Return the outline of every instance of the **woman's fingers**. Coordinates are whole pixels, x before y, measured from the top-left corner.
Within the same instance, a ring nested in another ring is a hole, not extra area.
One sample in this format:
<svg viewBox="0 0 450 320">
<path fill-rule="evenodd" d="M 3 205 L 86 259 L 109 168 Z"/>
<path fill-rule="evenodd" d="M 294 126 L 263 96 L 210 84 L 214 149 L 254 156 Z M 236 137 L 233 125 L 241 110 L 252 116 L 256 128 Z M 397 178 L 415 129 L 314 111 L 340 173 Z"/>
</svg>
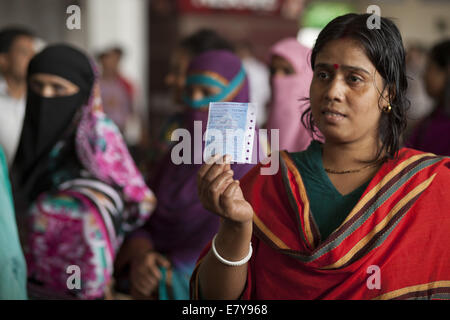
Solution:
<svg viewBox="0 0 450 320">
<path fill-rule="evenodd" d="M 202 165 L 198 172 L 198 176 L 199 178 L 203 178 L 208 172 L 211 168 L 217 165 L 223 165 L 227 166 L 226 170 L 230 169 L 230 165 L 231 157 L 230 155 L 226 155 L 222 156 L 218 154 L 205 161 L 205 164 Z"/>
<path fill-rule="evenodd" d="M 207 162 L 201 166 L 197 173 L 197 184 L 198 192 L 199 196 L 201 194 L 204 187 L 204 183 L 205 177 L 212 168 L 216 166 L 216 164 L 214 163 L 207 163 Z M 214 158 L 215 157 L 211 158 L 214 159 Z"/>
<path fill-rule="evenodd" d="M 251 220 L 253 214 L 253 210 L 243 196 L 239 181 L 233 179 L 233 174 L 229 162 L 231 158 L 228 156 L 222 158 L 222 160 L 229 163 L 224 164 L 204 165 L 199 172 L 198 177 L 199 198 L 206 209 L 226 219 L 238 222 L 246 222 Z"/>
<path fill-rule="evenodd" d="M 150 286 L 151 290 L 152 290 L 158 286 L 161 281 L 163 281 L 161 270 L 158 268 L 154 268 L 149 271 L 150 272 L 149 275 L 151 276 L 150 281 Z"/>
<path fill-rule="evenodd" d="M 230 155 L 228 159 L 225 159 L 224 167 L 224 171 L 232 170 L 231 169 L 231 157 Z"/>
<path fill-rule="evenodd" d="M 152 287 L 153 280 L 149 276 L 146 272 L 136 272 L 133 279 L 132 284 L 135 289 L 141 294 L 145 296 L 147 296 L 150 294 Z"/>
<path fill-rule="evenodd" d="M 223 197 L 227 198 L 231 198 L 235 193 L 239 187 L 240 185 L 239 180 L 234 180 L 232 184 L 231 184 L 225 189 L 223 193 Z"/>
<path fill-rule="evenodd" d="M 148 274 L 150 277 L 153 283 L 153 280 L 160 281 L 162 279 L 162 275 L 158 267 L 156 266 L 152 266 L 148 268 Z"/>
<path fill-rule="evenodd" d="M 209 186 L 208 189 L 208 193 L 207 195 L 211 205 L 220 213 L 222 211 L 219 204 L 219 200 L 220 196 L 223 192 L 233 181 L 233 171 L 231 170 L 227 170 L 229 171 L 224 172 L 217 177 Z"/>
<path fill-rule="evenodd" d="M 220 174 L 226 170 L 230 170 L 229 162 L 231 158 L 229 155 L 225 155 L 220 159 L 228 164 L 214 164 L 212 165 L 206 164 L 201 167 L 197 175 L 198 179 L 197 181 L 198 191 L 199 197 L 201 198 L 205 195 L 206 191 L 210 185 Z"/>
<path fill-rule="evenodd" d="M 197 184 L 199 196 L 201 194 L 203 183 L 204 178 L 209 171 L 209 170 L 215 166 L 215 162 L 212 160 L 216 160 L 219 159 L 219 155 L 216 155 L 203 164 L 200 168 L 197 173 Z"/>
<path fill-rule="evenodd" d="M 198 176 L 201 177 L 205 176 L 208 171 L 213 167 L 216 165 L 224 165 L 229 164 L 231 160 L 231 156 L 229 155 L 222 155 L 218 154 L 214 156 L 205 161 L 205 162 L 199 170 L 198 172 Z"/>
<path fill-rule="evenodd" d="M 208 164 L 212 165 L 218 163 L 222 163 L 218 160 L 225 157 L 219 153 L 220 154 L 216 154 L 211 157 L 210 158 L 205 160 L 205 163 Z"/>
<path fill-rule="evenodd" d="M 238 198 L 235 197 L 239 188 L 240 188 L 238 180 L 235 180 L 224 191 L 219 199 L 220 206 L 225 210 L 223 211 L 229 211 L 233 205 L 234 205 L 236 200 L 240 200 L 240 198 L 236 199 Z"/>
<path fill-rule="evenodd" d="M 205 161 L 205 164 L 202 165 L 197 174 L 199 178 L 202 178 L 207 172 L 215 163 L 216 160 L 219 159 L 220 155 L 218 154 Z"/>
<path fill-rule="evenodd" d="M 153 251 L 148 253 L 143 257 L 133 263 L 131 269 L 131 273 L 130 278 L 132 286 L 136 292 L 148 298 L 152 293 L 158 286 L 159 282 L 162 278 L 162 274 L 160 270 L 160 266 L 170 267 L 170 262 L 163 256 L 158 253 Z"/>
<path fill-rule="evenodd" d="M 227 181 L 230 179 L 232 179 L 234 173 L 232 170 L 228 170 L 223 172 L 214 179 L 208 186 L 208 190 L 213 193 L 222 193 L 220 192 L 226 189 L 221 190 L 225 181 Z"/>
<path fill-rule="evenodd" d="M 149 294 L 150 288 L 145 286 L 142 282 L 139 281 L 139 282 L 133 284 L 134 289 L 141 295 L 144 296 L 148 296 Z"/>
<path fill-rule="evenodd" d="M 156 256 L 156 261 L 158 265 L 166 268 L 170 268 L 170 261 L 162 255 L 158 254 Z"/>
<path fill-rule="evenodd" d="M 229 164 L 227 164 L 229 156 L 227 155 L 226 155 L 222 157 L 223 162 L 221 163 L 217 163 L 210 167 L 208 171 L 203 176 L 203 180 L 209 183 L 210 183 L 220 174 L 224 171 Z"/>
</svg>

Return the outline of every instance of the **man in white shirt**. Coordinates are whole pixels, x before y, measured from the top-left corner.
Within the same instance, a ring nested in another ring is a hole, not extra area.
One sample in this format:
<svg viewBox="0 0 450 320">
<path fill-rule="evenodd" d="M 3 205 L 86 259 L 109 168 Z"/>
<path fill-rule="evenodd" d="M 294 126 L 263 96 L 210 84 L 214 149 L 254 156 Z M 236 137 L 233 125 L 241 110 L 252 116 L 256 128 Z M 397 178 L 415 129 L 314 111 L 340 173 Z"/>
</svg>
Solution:
<svg viewBox="0 0 450 320">
<path fill-rule="evenodd" d="M 0 144 L 4 149 L 9 166 L 11 166 L 15 156 L 19 142 L 25 113 L 26 93 L 27 88 L 26 79 L 26 75 L 29 62 L 35 53 L 34 38 L 33 34 L 29 30 L 18 28 L 7 28 L 0 31 Z"/>
</svg>

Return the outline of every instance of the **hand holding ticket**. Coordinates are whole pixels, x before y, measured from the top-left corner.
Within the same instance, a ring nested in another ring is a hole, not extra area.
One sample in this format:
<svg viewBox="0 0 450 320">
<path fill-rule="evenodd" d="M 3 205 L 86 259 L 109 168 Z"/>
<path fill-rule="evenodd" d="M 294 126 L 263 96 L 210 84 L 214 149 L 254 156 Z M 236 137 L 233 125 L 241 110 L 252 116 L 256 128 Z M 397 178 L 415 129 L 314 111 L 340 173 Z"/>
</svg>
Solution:
<svg viewBox="0 0 450 320">
<path fill-rule="evenodd" d="M 209 107 L 209 111 L 205 142 L 205 147 L 203 157 L 205 161 L 213 156 L 219 154 L 223 155 L 227 154 L 231 156 L 231 161 L 238 163 L 252 163 L 252 158 L 256 116 L 255 106 L 251 103 L 219 102 L 212 102 Z"/>
</svg>

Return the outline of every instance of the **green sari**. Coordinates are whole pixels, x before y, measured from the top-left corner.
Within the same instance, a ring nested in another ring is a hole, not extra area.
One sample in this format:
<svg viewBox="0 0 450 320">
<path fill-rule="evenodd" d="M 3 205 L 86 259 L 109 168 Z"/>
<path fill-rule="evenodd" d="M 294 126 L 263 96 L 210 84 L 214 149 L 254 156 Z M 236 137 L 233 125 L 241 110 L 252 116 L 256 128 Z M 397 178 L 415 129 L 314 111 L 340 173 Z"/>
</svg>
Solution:
<svg viewBox="0 0 450 320">
<path fill-rule="evenodd" d="M 14 210 L 11 187 L 8 174 L 8 168 L 5 155 L 0 147 L 0 300 L 20 300 L 27 299 L 26 280 L 26 265 L 19 239 Z"/>
</svg>

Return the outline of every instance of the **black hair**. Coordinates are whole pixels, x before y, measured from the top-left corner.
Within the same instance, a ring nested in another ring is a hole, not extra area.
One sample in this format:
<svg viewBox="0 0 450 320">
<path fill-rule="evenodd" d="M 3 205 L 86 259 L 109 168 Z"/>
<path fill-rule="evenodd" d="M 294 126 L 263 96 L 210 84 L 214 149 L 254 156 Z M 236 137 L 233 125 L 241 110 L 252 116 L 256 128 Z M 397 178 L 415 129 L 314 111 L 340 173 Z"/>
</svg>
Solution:
<svg viewBox="0 0 450 320">
<path fill-rule="evenodd" d="M 447 75 L 446 78 L 446 83 L 444 89 L 443 98 L 441 102 L 443 104 L 438 107 L 443 108 L 447 116 L 450 116 L 450 38 L 440 42 L 434 45 L 431 49 L 429 55 L 430 60 L 434 62 L 438 67 L 442 68 Z"/>
<path fill-rule="evenodd" d="M 103 59 L 105 56 L 111 53 L 114 53 L 120 56 L 121 57 L 124 55 L 124 51 L 122 47 L 118 46 L 113 46 L 115 47 L 111 47 L 102 51 L 97 54 L 96 58 L 99 60 Z"/>
<path fill-rule="evenodd" d="M 450 64 L 450 39 L 445 39 L 447 40 L 441 41 L 433 46 L 430 51 L 429 55 L 432 61 L 437 65 L 442 68 L 447 68 Z"/>
<path fill-rule="evenodd" d="M 382 112 L 378 130 L 382 148 L 378 148 L 377 155 L 373 161 L 377 161 L 384 152 L 390 160 L 396 156 L 400 147 L 402 136 L 405 130 L 407 122 L 406 114 L 410 104 L 406 96 L 406 91 L 408 85 L 406 73 L 405 52 L 400 32 L 394 23 L 389 18 L 378 17 L 380 22 L 379 28 L 369 29 L 367 22 L 373 16 L 369 14 L 356 14 L 352 13 L 335 18 L 321 31 L 312 50 L 311 59 L 311 66 L 313 70 L 317 54 L 331 41 L 343 38 L 350 38 L 359 42 L 364 49 L 367 56 L 383 79 L 383 88 L 378 92 L 382 93 L 388 89 L 388 97 L 392 110 L 388 113 Z M 302 123 L 311 131 L 312 135 L 317 134 L 313 121 L 310 106 L 302 115 Z M 381 94 L 379 100 L 384 99 Z"/>
<path fill-rule="evenodd" d="M 195 56 L 207 51 L 212 50 L 225 50 L 234 51 L 233 45 L 226 39 L 213 30 L 209 29 L 201 29 L 184 39 L 180 42 L 180 46 L 184 49 L 188 51 L 191 56 Z"/>
<path fill-rule="evenodd" d="M 22 36 L 26 36 L 32 38 L 34 37 L 34 34 L 29 30 L 25 28 L 21 27 L 11 27 L 0 30 L 0 53 L 7 53 L 10 49 L 13 43 L 16 39 L 18 37 Z"/>
</svg>

